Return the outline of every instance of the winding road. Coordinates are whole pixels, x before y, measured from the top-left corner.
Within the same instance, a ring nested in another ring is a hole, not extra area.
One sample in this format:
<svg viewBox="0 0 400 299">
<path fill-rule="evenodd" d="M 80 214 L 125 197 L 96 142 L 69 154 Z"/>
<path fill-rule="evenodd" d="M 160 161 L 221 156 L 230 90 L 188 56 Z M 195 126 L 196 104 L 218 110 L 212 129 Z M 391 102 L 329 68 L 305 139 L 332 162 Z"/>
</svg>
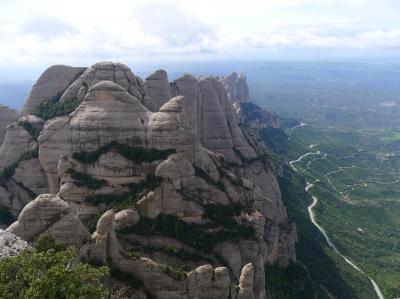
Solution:
<svg viewBox="0 0 400 299">
<path fill-rule="evenodd" d="M 312 195 L 312 199 L 313 199 L 312 203 L 308 207 L 308 212 L 310 220 L 316 227 L 321 233 L 324 237 L 327 243 L 332 249 L 334 252 L 344 259 L 345 262 L 361 273 L 367 276 L 371 283 L 378 298 L 381 299 L 385 299 L 377 283 L 360 268 L 340 252 L 335 245 L 331 240 L 328 235 L 324 228 L 316 221 L 315 216 L 313 209 L 317 206 L 318 202 L 318 198 Z M 298 159 L 289 162 L 292 169 L 296 172 L 298 171 L 294 164 L 300 162 L 304 158 L 310 155 L 320 154 L 320 151 L 316 152 L 309 152 L 300 156 Z M 315 185 L 307 182 L 305 189 L 306 192 L 310 193 L 310 189 Z M 325 176 L 327 177 L 327 173 Z"/>
</svg>

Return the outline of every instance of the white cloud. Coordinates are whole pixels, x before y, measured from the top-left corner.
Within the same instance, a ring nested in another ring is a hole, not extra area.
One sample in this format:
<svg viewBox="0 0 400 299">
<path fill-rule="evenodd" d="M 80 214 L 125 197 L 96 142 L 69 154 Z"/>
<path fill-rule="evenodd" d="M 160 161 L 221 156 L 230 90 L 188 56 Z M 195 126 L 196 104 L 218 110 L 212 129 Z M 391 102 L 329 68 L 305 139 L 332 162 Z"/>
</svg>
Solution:
<svg viewBox="0 0 400 299">
<path fill-rule="evenodd" d="M 400 15 L 400 0 L 381 0 L 378 6 L 375 0 L 249 0 L 237 2 L 225 0 L 205 0 L 201 1 L 177 0 L 154 1 L 148 0 L 107 0 L 65 1 L 39 0 L 34 1 L 22 0 L 0 0 L 0 23 L 0 63 L 70 63 L 83 60 L 93 61 L 104 59 L 151 59 L 212 57 L 218 55 L 223 57 L 225 53 L 235 53 L 239 57 L 244 53 L 266 49 L 298 48 L 303 49 L 325 49 L 338 48 L 361 49 L 383 48 L 400 49 L 400 28 L 397 22 Z"/>
</svg>

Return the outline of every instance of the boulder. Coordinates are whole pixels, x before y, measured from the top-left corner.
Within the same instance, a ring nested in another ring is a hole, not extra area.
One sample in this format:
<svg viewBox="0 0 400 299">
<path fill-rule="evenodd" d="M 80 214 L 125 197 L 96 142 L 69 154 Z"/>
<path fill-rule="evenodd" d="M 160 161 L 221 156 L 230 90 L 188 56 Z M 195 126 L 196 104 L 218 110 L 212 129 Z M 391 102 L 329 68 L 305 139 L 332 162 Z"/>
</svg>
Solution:
<svg viewBox="0 0 400 299">
<path fill-rule="evenodd" d="M 66 202 L 62 200 L 57 196 L 49 194 L 41 194 L 37 198 L 26 205 L 20 214 L 17 221 L 7 228 L 7 231 L 16 235 L 27 241 L 32 241 L 49 227 L 61 219 L 63 215 L 67 214 L 69 212 L 69 208 Z"/>
</svg>

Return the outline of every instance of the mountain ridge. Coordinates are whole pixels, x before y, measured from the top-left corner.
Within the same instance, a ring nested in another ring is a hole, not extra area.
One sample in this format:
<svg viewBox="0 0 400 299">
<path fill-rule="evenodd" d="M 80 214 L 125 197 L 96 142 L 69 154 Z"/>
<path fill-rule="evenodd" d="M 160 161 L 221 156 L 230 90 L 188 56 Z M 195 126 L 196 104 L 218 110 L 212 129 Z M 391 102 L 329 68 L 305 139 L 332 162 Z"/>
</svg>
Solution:
<svg viewBox="0 0 400 299">
<path fill-rule="evenodd" d="M 232 102 L 248 102 L 248 89 L 244 76 L 194 78 L 190 75 L 184 75 L 170 83 L 165 71 L 159 70 L 143 80 L 133 74 L 129 68 L 119 63 L 103 62 L 65 74 L 65 65 L 57 78 L 57 65 L 44 72 L 53 74 L 45 80 L 39 79 L 20 114 L 22 118 L 10 126 L 0 151 L 0 167 L 2 171 L 2 186 L 0 202 L 17 220 L 6 230 L 32 243 L 43 235 L 51 235 L 58 241 L 78 248 L 80 260 L 109 265 L 137 276 L 152 294 L 161 298 L 192 298 L 200 295 L 205 298 L 262 298 L 266 298 L 264 263 L 276 263 L 285 266 L 296 259 L 295 249 L 296 229 L 288 218 L 281 197 L 273 160 L 241 129 Z M 185 262 L 160 252 L 160 245 L 177 244 L 177 248 L 201 255 L 200 262 Z M 177 262 L 191 266 L 178 277 L 171 278 L 171 263 Z M 145 253 L 148 246 L 155 247 L 157 255 Z M 184 233 L 193 229 L 198 236 Z M 126 257 L 133 252 L 140 258 Z M 161 158 L 164 151 L 169 151 L 167 157 Z M 169 232 L 162 226 L 172 225 Z M 232 288 L 232 284 L 240 284 L 238 289 Z M 141 161 L 133 160 L 140 153 Z M 93 161 L 85 158 L 95 155 Z M 179 227 L 181 234 L 172 227 Z M 42 88 L 47 90 L 41 97 Z"/>
</svg>

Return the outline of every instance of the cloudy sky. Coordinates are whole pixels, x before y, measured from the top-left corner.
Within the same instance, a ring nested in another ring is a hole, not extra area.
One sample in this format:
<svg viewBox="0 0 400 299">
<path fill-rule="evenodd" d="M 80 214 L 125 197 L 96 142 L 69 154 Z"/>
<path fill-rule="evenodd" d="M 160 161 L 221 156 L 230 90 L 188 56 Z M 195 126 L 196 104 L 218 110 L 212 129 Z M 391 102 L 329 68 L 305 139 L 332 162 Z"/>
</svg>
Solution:
<svg viewBox="0 0 400 299">
<path fill-rule="evenodd" d="M 351 53 L 364 54 L 373 53 L 398 54 L 400 47 L 400 0 L 211 0 L 165 0 L 161 1 L 145 0 L 70 0 L 66 1 L 52 0 L 0 0 L 0 68 L 10 65 L 28 65 L 60 63 L 77 65 L 91 63 L 98 60 L 119 60 L 124 61 L 147 60 L 239 59 L 267 59 L 271 57 L 280 57 L 284 59 L 286 54 L 294 56 L 298 53 Z"/>
</svg>

